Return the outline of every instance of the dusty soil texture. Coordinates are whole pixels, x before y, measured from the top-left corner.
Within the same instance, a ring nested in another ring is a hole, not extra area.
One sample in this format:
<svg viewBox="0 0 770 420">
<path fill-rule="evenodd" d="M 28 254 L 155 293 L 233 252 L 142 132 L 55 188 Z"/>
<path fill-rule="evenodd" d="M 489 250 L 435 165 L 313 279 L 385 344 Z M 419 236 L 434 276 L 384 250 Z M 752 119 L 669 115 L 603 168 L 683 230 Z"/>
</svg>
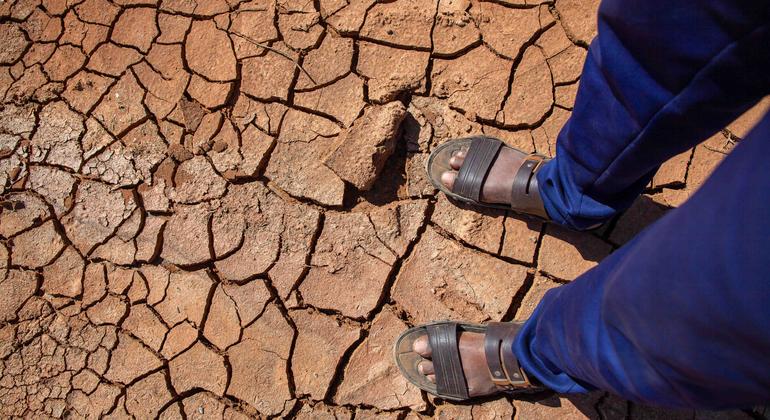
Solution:
<svg viewBox="0 0 770 420">
<path fill-rule="evenodd" d="M 502 211 L 476 212 L 438 195 L 425 178 L 424 163 L 431 150 L 449 138 L 485 133 L 529 151 L 553 155 L 559 130 L 570 116 L 588 43 L 596 32 L 596 0 L 197 0 L 0 0 L 0 418 L 265 418 L 340 419 L 499 418 L 536 419 L 748 418 L 746 413 L 673 412 L 634 405 L 602 392 L 580 397 L 538 395 L 519 400 L 503 397 L 475 406 L 447 404 L 423 394 L 400 376 L 390 357 L 393 340 L 407 327 L 439 317 L 477 321 L 527 319 L 546 291 L 569 282 L 632 238 L 643 227 L 686 200 L 768 106 L 766 102 L 705 143 L 665 163 L 646 192 L 630 210 L 596 232 L 576 233 Z"/>
</svg>

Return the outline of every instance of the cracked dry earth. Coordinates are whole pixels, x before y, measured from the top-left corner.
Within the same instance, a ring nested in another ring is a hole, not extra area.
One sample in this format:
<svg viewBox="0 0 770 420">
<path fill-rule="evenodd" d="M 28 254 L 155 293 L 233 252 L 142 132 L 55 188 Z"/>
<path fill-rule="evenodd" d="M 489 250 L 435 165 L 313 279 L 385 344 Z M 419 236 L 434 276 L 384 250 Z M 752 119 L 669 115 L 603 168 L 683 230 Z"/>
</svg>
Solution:
<svg viewBox="0 0 770 420">
<path fill-rule="evenodd" d="M 521 400 L 501 398 L 475 406 L 446 404 L 424 395 L 400 377 L 390 358 L 393 339 L 408 326 L 442 317 L 475 321 L 525 319 L 546 291 L 575 278 L 632 237 L 642 227 L 684 201 L 760 114 L 757 109 L 706 143 L 667 162 L 633 208 L 596 233 L 575 233 L 503 212 L 477 213 L 451 204 L 425 181 L 423 166 L 430 149 L 449 138 L 485 132 L 524 150 L 553 154 L 555 137 L 571 111 L 587 46 L 595 31 L 596 0 L 439 0 L 378 2 L 374 0 L 0 0 L 0 255 L 0 417 L 139 418 L 426 418 L 752 418 L 746 413 L 670 412 L 632 404 L 602 393 L 578 397 L 536 396 Z"/>
</svg>

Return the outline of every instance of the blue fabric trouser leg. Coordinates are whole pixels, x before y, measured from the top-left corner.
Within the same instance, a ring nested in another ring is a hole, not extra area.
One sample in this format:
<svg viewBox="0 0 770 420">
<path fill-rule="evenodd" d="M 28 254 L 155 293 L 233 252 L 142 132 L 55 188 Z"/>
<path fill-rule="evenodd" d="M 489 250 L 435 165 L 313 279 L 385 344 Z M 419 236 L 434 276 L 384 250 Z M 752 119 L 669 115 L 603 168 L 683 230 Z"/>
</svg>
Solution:
<svg viewBox="0 0 770 420">
<path fill-rule="evenodd" d="M 589 49 L 572 116 L 558 136 L 555 158 L 537 174 L 546 211 L 555 222 L 579 229 L 594 226 L 629 206 L 665 160 L 690 148 L 724 127 L 770 91 L 770 0 L 604 0 L 600 6 L 598 24 L 599 34 Z"/>
<path fill-rule="evenodd" d="M 580 392 L 600 388 L 634 401 L 674 407 L 723 408 L 748 406 L 770 401 L 770 197 L 770 117 L 766 117 L 687 203 L 672 211 L 594 268 L 569 284 L 548 292 L 516 340 L 514 349 L 524 369 L 558 392 Z M 556 158 L 537 175 L 547 212 L 556 222 L 582 229 L 606 219 L 631 204 L 663 161 L 709 137 L 770 91 L 770 15 L 768 1 L 728 0 L 605 0 L 600 7 L 599 35 L 590 47 L 573 115 L 558 138 Z"/>
</svg>

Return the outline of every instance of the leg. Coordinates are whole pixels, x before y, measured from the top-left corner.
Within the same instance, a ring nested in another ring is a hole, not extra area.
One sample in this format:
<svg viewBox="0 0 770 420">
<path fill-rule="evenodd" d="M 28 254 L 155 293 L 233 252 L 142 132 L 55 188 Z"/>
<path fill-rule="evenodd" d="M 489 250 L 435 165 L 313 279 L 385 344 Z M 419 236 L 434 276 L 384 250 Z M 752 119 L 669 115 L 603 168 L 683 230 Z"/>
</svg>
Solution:
<svg viewBox="0 0 770 420">
<path fill-rule="evenodd" d="M 767 17 L 770 4 L 766 1 L 740 0 L 652 1 L 603 0 L 599 12 L 599 34 L 589 49 L 573 114 L 558 137 L 556 158 L 542 169 L 537 176 L 545 207 L 552 219 L 561 224 L 577 228 L 585 228 L 605 220 L 631 204 L 664 161 L 704 140 L 736 118 L 770 91 L 770 79 L 766 76 L 770 63 L 770 54 L 765 46 L 770 42 Z"/>
<path fill-rule="evenodd" d="M 514 344 L 514 349 L 523 367 L 549 387 L 560 392 L 580 392 L 593 387 L 611 391 L 627 399 L 659 405 L 705 408 L 745 407 L 770 401 L 770 283 L 766 268 L 770 260 L 770 173 L 767 168 L 770 151 L 770 114 L 746 137 L 696 194 L 680 208 L 673 210 L 595 268 L 570 284 L 548 292 Z"/>
</svg>

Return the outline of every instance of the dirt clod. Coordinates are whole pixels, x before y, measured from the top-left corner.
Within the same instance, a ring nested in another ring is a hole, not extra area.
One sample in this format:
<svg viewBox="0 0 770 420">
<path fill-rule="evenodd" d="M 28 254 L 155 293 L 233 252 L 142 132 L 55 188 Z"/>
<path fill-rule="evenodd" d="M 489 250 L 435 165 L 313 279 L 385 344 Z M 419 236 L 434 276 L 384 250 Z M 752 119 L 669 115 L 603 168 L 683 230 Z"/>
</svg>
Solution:
<svg viewBox="0 0 770 420">
<path fill-rule="evenodd" d="M 386 161 L 395 149 L 397 137 L 401 123 L 405 116 L 406 110 L 400 102 L 392 102 L 382 106 L 374 106 L 365 110 L 363 115 L 353 123 L 351 127 L 339 136 L 333 152 L 326 159 L 324 163 L 342 179 L 349 182 L 357 188 L 365 191 L 371 189 Z"/>
<path fill-rule="evenodd" d="M 217 28 L 212 20 L 193 21 L 190 31 L 187 35 L 185 45 L 185 57 L 192 71 L 211 81 L 228 81 L 236 79 L 236 62 L 229 38 L 225 32 Z"/>
</svg>

